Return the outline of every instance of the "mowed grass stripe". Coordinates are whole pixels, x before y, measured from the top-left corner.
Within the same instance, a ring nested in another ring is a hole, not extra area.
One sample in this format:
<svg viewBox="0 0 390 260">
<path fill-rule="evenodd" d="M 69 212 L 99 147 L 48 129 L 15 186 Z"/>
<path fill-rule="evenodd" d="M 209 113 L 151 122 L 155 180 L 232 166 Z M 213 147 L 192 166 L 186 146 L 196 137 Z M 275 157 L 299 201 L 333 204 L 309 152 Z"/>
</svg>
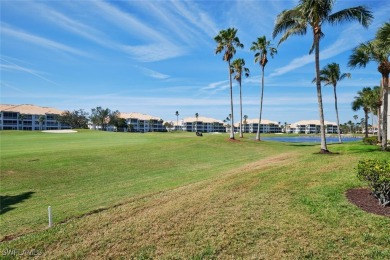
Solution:
<svg viewBox="0 0 390 260">
<path fill-rule="evenodd" d="M 47 220 L 46 206 L 52 206 L 56 223 L 101 208 L 106 208 L 134 197 L 165 190 L 224 174 L 230 169 L 238 167 L 243 164 L 273 155 L 284 149 L 272 143 L 264 145 L 246 139 L 238 143 L 226 142 L 226 135 L 209 135 L 199 138 L 192 133 L 168 134 L 155 133 L 141 134 L 115 133 L 84 131 L 74 134 L 54 134 L 31 132 L 6 132 L 1 132 L 1 195 L 14 198 L 18 203 L 11 204 L 1 216 L 1 236 L 16 235 L 45 228 Z M 28 198 L 22 199 L 25 194 L 31 194 Z"/>
<path fill-rule="evenodd" d="M 359 185 L 349 164 L 362 156 L 385 158 L 384 153 L 376 152 L 370 147 L 350 143 L 348 150 L 344 146 L 331 146 L 340 154 L 329 156 L 315 154 L 317 147 L 307 147 L 303 150 L 296 145 L 291 149 L 233 168 L 211 178 L 134 200 L 119 206 L 57 226 L 50 230 L 37 232 L 0 246 L 19 249 L 26 248 L 34 248 L 43 253 L 44 259 L 75 258 L 121 258 L 146 259 L 150 258 L 167 259 L 199 259 L 208 258 L 235 259 L 239 258 L 250 259 L 337 259 L 341 258 L 358 259 L 387 259 L 390 255 L 388 244 L 390 237 L 389 229 L 390 219 L 365 213 L 349 203 L 343 195 L 346 188 Z M 361 151 L 357 157 L 355 153 L 348 153 L 347 150 Z M 265 148 L 266 144 L 262 142 L 261 147 Z"/>
</svg>

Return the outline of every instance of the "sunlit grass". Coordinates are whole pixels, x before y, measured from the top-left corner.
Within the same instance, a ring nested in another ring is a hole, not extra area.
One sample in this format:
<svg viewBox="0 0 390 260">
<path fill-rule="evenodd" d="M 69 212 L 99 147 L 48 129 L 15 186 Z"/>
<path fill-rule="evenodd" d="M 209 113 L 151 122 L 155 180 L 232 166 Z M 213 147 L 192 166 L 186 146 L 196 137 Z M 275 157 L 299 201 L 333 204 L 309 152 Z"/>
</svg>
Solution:
<svg viewBox="0 0 390 260">
<path fill-rule="evenodd" d="M 354 143 L 329 145 L 333 155 L 318 155 L 319 146 L 271 142 L 255 142 L 250 134 L 238 142 L 229 142 L 226 135 L 206 135 L 197 138 L 193 133 L 156 133 L 140 134 L 89 132 L 65 135 L 1 132 L 1 195 L 16 196 L 28 192 L 33 192 L 30 197 L 11 205 L 12 209 L 1 215 L 1 236 L 29 234 L 0 245 L 0 249 L 36 249 L 50 259 L 95 257 L 160 258 L 252 258 L 256 259 L 267 258 L 322 258 L 389 258 L 390 222 L 388 218 L 365 213 L 347 201 L 344 194 L 347 189 L 363 185 L 356 179 L 355 166 L 360 158 L 386 158 L 388 154 L 380 152 L 377 147 Z M 47 230 L 47 205 L 52 205 L 56 224 L 52 229 Z"/>
</svg>

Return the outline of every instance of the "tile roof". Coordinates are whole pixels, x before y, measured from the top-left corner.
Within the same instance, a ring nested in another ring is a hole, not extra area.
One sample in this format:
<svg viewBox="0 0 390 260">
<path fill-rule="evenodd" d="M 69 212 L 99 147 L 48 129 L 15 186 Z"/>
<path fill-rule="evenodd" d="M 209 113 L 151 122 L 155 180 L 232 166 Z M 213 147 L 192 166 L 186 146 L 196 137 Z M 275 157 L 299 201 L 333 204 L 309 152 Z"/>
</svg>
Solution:
<svg viewBox="0 0 390 260">
<path fill-rule="evenodd" d="M 218 119 L 211 118 L 200 116 L 198 118 L 194 117 L 188 117 L 183 119 L 182 121 L 185 122 L 194 122 L 198 121 L 196 122 L 213 123 L 215 122 L 220 123 L 224 123 L 220 120 L 216 120 Z"/>
<path fill-rule="evenodd" d="M 303 120 L 296 122 L 292 124 L 291 125 L 291 126 L 302 125 L 320 125 L 320 120 Z M 334 122 L 324 121 L 324 124 L 327 125 L 338 125 Z"/>
<path fill-rule="evenodd" d="M 29 104 L 16 105 L 6 104 L 0 104 L 0 111 L 18 112 L 21 114 L 39 115 L 52 114 L 59 114 L 63 113 L 63 111 L 55 108 L 47 107 L 42 107 Z"/>
<path fill-rule="evenodd" d="M 161 120 L 161 118 L 153 116 L 147 114 L 137 113 L 138 112 L 123 113 L 121 112 L 119 116 L 121 118 L 127 119 L 131 118 L 143 120 Z"/>
</svg>

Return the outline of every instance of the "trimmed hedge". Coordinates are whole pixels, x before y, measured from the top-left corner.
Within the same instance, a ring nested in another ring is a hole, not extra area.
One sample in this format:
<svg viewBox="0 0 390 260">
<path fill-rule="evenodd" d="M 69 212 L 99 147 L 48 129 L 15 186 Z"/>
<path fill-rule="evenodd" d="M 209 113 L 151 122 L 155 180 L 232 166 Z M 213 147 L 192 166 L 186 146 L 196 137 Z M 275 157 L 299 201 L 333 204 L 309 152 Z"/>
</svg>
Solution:
<svg viewBox="0 0 390 260">
<path fill-rule="evenodd" d="M 359 161 L 357 169 L 358 170 L 357 175 L 360 180 L 366 182 L 369 186 L 372 191 L 372 193 L 379 201 L 382 206 L 386 206 L 390 204 L 390 161 L 382 160 L 375 160 L 372 159 L 368 160 L 363 160 Z"/>
<path fill-rule="evenodd" d="M 372 137 L 367 137 L 363 138 L 363 143 L 371 145 L 376 145 L 378 141 L 378 137 L 376 136 L 370 136 Z"/>
</svg>

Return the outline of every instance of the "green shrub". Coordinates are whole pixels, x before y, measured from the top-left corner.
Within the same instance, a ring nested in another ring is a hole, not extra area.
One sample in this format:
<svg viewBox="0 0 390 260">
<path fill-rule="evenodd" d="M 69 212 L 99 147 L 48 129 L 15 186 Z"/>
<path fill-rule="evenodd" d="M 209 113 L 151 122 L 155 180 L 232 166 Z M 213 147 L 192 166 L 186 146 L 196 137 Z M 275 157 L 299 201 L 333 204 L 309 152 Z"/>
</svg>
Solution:
<svg viewBox="0 0 390 260">
<path fill-rule="evenodd" d="M 370 136 L 372 137 L 367 137 L 363 138 L 363 143 L 371 145 L 376 145 L 378 141 L 377 137 L 375 136 Z"/>
<path fill-rule="evenodd" d="M 371 159 L 369 160 L 363 160 L 359 161 L 357 170 L 358 170 L 357 177 L 362 181 L 366 182 L 369 186 L 372 191 L 373 195 L 377 198 L 382 206 L 390 205 L 390 161 L 382 160 L 375 160 Z"/>
</svg>

